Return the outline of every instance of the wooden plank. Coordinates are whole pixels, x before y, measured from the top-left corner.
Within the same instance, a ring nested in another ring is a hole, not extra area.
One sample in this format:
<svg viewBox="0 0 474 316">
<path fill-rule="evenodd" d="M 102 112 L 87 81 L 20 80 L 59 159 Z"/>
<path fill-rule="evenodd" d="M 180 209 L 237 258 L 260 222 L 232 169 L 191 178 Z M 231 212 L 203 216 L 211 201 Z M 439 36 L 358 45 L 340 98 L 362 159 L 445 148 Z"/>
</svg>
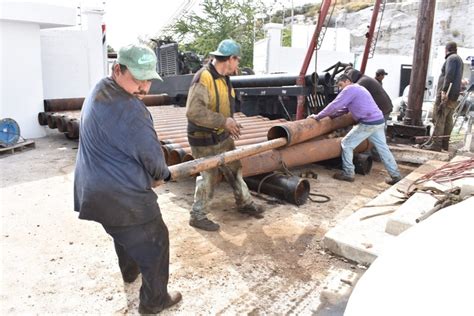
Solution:
<svg viewBox="0 0 474 316">
<path fill-rule="evenodd" d="M 22 142 L 20 142 L 12 146 L 7 147 L 3 148 L 0 148 L 0 154 L 2 155 L 9 154 L 13 154 L 18 151 L 22 151 L 25 149 L 31 149 L 35 148 L 35 142 L 32 140 L 26 140 Z"/>
</svg>

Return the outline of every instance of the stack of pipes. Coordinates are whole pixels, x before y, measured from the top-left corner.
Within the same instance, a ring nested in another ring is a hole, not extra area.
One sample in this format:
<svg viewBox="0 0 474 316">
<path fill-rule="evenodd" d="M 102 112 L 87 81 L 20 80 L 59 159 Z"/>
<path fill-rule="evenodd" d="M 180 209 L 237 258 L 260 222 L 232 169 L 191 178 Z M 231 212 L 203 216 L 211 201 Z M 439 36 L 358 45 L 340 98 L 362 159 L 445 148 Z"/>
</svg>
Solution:
<svg viewBox="0 0 474 316">
<path fill-rule="evenodd" d="M 38 121 L 41 126 L 47 126 L 51 129 L 58 129 L 58 131 L 65 134 L 69 139 L 77 139 L 79 136 L 79 126 L 80 112 L 85 98 L 65 98 L 63 99 L 44 99 L 44 112 L 38 113 Z M 171 103 L 169 96 L 163 94 L 161 95 L 149 95 L 145 96 L 144 101 L 145 105 L 150 107 L 154 106 L 167 105 Z"/>
</svg>

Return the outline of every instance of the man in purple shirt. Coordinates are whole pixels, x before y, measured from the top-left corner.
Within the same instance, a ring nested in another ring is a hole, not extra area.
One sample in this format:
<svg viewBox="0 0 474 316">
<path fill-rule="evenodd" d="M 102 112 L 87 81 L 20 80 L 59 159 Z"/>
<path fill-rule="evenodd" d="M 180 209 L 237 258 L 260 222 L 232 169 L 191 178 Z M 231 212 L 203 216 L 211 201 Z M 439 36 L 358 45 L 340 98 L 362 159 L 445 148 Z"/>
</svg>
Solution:
<svg viewBox="0 0 474 316">
<path fill-rule="evenodd" d="M 342 160 L 343 170 L 333 176 L 336 179 L 350 182 L 354 181 L 355 168 L 353 162 L 353 151 L 363 140 L 368 139 L 376 148 L 379 153 L 382 162 L 389 173 L 390 177 L 385 180 L 386 183 L 392 185 L 398 182 L 401 178 L 396 162 L 387 145 L 384 128 L 385 122 L 383 114 L 368 91 L 363 87 L 357 84 L 353 84 L 348 76 L 344 74 L 338 77 L 337 82 L 340 92 L 334 101 L 329 104 L 324 110 L 317 114 L 314 114 L 309 117 L 319 120 L 328 116 L 332 117 L 341 115 L 345 113 L 350 112 L 355 120 L 359 123 L 345 136 L 341 142 L 342 152 Z"/>
</svg>

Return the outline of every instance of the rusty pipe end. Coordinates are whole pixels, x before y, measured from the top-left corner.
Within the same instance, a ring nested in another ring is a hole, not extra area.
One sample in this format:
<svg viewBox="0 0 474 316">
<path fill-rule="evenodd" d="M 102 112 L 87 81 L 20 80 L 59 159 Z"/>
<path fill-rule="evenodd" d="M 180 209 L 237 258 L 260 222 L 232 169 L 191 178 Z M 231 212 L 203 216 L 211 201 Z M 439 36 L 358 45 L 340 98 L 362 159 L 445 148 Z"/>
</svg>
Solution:
<svg viewBox="0 0 474 316">
<path fill-rule="evenodd" d="M 183 160 L 186 154 L 187 154 L 186 151 L 180 148 L 179 148 L 172 150 L 169 154 L 168 161 L 168 165 L 175 165 L 180 163 L 184 161 Z"/>
<path fill-rule="evenodd" d="M 287 126 L 283 125 L 277 125 L 272 127 L 268 130 L 267 137 L 268 140 L 271 140 L 279 138 L 286 138 L 287 142 L 287 144 L 291 144 L 291 133 Z"/>
<path fill-rule="evenodd" d="M 47 116 L 47 124 L 50 129 L 54 129 L 57 128 L 55 118 L 54 120 L 54 116 L 55 114 L 53 113 L 49 113 Z"/>
<path fill-rule="evenodd" d="M 47 112 L 39 112 L 38 115 L 38 122 L 40 126 L 46 126 L 48 124 L 47 121 Z"/>
<path fill-rule="evenodd" d="M 70 119 L 68 116 L 61 116 L 56 119 L 56 124 L 59 132 L 67 132 L 67 124 Z"/>
<path fill-rule="evenodd" d="M 79 121 L 76 119 L 71 119 L 67 124 L 67 128 L 68 138 L 73 139 L 77 139 L 79 136 Z"/>
<path fill-rule="evenodd" d="M 301 205 L 305 204 L 309 196 L 310 189 L 310 185 L 308 180 L 295 177 L 298 180 L 295 186 L 295 189 L 293 197 L 293 203 L 298 206 Z"/>
<path fill-rule="evenodd" d="M 187 153 L 186 156 L 185 154 L 182 160 L 182 162 L 186 162 L 194 160 L 194 158 L 191 153 Z"/>
</svg>

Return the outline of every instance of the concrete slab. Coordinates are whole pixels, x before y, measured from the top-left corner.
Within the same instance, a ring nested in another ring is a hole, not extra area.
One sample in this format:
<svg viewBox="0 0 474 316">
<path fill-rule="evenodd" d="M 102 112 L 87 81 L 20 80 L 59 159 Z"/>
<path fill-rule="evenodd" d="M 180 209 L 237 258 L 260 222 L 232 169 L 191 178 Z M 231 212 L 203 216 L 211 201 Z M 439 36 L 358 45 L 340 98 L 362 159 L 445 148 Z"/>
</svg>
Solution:
<svg viewBox="0 0 474 316">
<path fill-rule="evenodd" d="M 419 167 L 398 183 L 388 189 L 352 215 L 348 217 L 337 226 L 327 232 L 323 239 L 323 246 L 335 254 L 336 254 L 365 265 L 372 263 L 386 245 L 390 243 L 395 237 L 385 232 L 385 228 L 388 220 L 387 214 L 395 212 L 398 208 L 398 204 L 403 196 L 400 192 L 404 192 L 411 183 L 423 175 L 445 164 L 443 161 L 428 161 L 427 163 Z"/>
<path fill-rule="evenodd" d="M 450 157 L 448 152 L 439 152 L 426 150 L 415 148 L 411 145 L 395 144 L 391 144 L 389 147 L 397 162 L 406 162 L 418 164 L 423 164 L 430 160 L 445 161 L 449 161 Z"/>
<path fill-rule="evenodd" d="M 432 195 L 420 192 L 413 195 L 391 215 L 389 216 L 386 227 L 386 232 L 396 236 L 416 224 L 416 219 L 423 215 L 434 207 L 438 199 Z M 457 187 L 461 188 L 461 196 L 466 196 L 472 194 L 474 190 L 474 178 L 461 178 L 463 179 L 458 179 L 451 182 L 440 184 L 433 181 L 429 181 L 424 184 L 423 187 L 433 187 L 445 191 Z M 468 157 L 460 156 L 456 156 L 450 162 L 457 162 L 469 159 Z"/>
</svg>

